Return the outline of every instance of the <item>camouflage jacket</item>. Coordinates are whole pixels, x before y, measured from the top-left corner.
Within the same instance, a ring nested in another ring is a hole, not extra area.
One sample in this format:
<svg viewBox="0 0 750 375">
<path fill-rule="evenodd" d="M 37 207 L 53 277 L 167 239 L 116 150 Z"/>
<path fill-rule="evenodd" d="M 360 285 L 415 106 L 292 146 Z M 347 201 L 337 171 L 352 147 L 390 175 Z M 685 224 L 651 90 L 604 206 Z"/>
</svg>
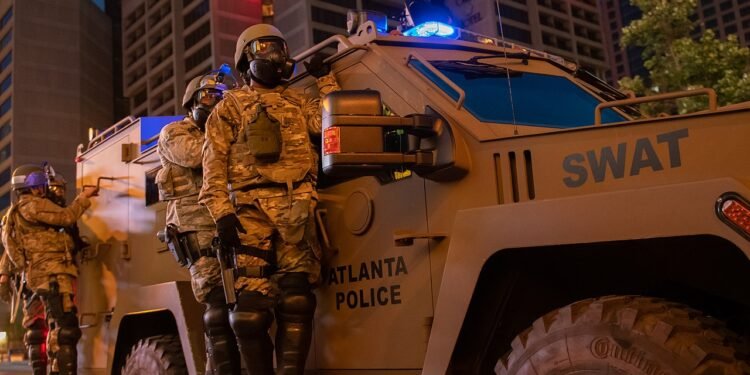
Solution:
<svg viewBox="0 0 750 375">
<path fill-rule="evenodd" d="M 7 252 L 4 252 L 1 258 L 0 259 L 0 275 L 6 275 L 10 276 L 16 273 L 16 272 L 15 268 L 11 262 Z"/>
<path fill-rule="evenodd" d="M 77 277 L 77 271 L 72 254 L 74 246 L 73 238 L 63 228 L 73 226 L 91 204 L 88 198 L 81 194 L 68 206 L 64 208 L 57 205 L 48 199 L 34 196 L 30 194 L 25 194 L 20 196 L 14 216 L 15 224 L 14 239 L 20 244 L 23 254 L 8 254 L 16 266 L 25 270 L 28 286 L 34 290 L 39 286 L 47 283 L 51 274 L 68 274 Z"/>
<path fill-rule="evenodd" d="M 181 232 L 199 230 L 213 230 L 214 222 L 207 209 L 199 204 L 198 197 L 202 183 L 202 149 L 204 141 L 204 134 L 191 118 L 187 118 L 169 124 L 161 130 L 158 143 L 158 151 L 162 166 L 155 180 L 159 188 L 160 200 L 167 200 L 167 224 L 175 224 Z"/>
<path fill-rule="evenodd" d="M 225 92 L 224 98 L 214 109 L 208 119 L 206 127 L 207 136 L 203 151 L 204 182 L 200 195 L 200 200 L 216 219 L 235 212 L 230 197 L 230 189 L 236 201 L 252 201 L 246 196 L 253 187 L 275 183 L 282 184 L 299 181 L 306 177 L 314 177 L 317 172 L 317 155 L 312 148 L 308 132 L 318 136 L 321 131 L 321 97 L 309 98 L 300 90 L 280 86 L 273 89 L 262 89 L 246 86 Z M 258 116 L 263 108 L 271 118 L 280 123 L 283 147 L 279 161 L 264 163 L 255 160 L 246 142 L 245 130 Z M 340 89 L 332 73 L 317 80 L 320 97 Z M 272 189 L 276 191 L 285 191 L 281 189 Z"/>
</svg>

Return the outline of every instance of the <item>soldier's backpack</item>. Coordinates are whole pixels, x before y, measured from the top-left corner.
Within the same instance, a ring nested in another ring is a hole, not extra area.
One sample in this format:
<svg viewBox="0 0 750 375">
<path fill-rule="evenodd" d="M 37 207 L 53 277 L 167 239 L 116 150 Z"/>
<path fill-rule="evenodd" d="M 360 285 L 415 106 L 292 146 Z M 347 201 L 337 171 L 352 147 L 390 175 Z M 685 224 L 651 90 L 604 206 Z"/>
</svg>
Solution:
<svg viewBox="0 0 750 375">
<path fill-rule="evenodd" d="M 24 269 L 25 265 L 25 255 L 21 243 L 16 236 L 16 217 L 17 205 L 14 204 L 10 206 L 7 212 L 3 217 L 1 222 L 2 232 L 1 238 L 5 250 L 16 269 Z"/>
</svg>

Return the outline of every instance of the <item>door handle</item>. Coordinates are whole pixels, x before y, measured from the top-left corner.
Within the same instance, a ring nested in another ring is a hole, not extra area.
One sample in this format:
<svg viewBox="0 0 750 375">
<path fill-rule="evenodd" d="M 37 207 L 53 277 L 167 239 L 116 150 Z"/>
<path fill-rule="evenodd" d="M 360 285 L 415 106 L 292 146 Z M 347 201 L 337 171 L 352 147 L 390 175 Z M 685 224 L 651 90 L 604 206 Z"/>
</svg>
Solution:
<svg viewBox="0 0 750 375">
<path fill-rule="evenodd" d="M 398 247 L 409 246 L 413 245 L 415 239 L 441 240 L 449 236 L 447 233 L 436 232 L 432 233 L 428 232 L 419 232 L 400 230 L 394 231 L 394 244 Z"/>
</svg>

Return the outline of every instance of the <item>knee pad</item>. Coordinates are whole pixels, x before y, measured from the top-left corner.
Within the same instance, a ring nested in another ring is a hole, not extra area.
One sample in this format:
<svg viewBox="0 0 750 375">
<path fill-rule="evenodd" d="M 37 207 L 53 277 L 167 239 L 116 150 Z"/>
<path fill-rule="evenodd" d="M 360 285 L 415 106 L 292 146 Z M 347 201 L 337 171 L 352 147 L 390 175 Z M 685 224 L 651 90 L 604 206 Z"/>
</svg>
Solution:
<svg viewBox="0 0 750 375">
<path fill-rule="evenodd" d="M 203 315 L 204 329 L 208 336 L 220 335 L 228 333 L 230 331 L 229 320 L 229 310 L 226 305 L 219 307 L 213 307 L 209 305 Z"/>
<path fill-rule="evenodd" d="M 234 308 L 229 314 L 229 321 L 232 329 L 237 337 L 248 337 L 266 335 L 273 321 L 273 315 L 270 309 L 272 305 L 272 299 L 258 292 L 240 293 L 237 299 L 237 303 Z"/>
<path fill-rule="evenodd" d="M 65 345 L 70 345 L 75 346 L 82 335 L 82 332 L 79 327 L 61 327 L 59 330 L 57 338 L 58 338 L 58 344 L 62 346 Z"/>
<path fill-rule="evenodd" d="M 64 314 L 59 321 L 58 343 L 61 345 L 76 345 L 78 341 L 82 336 L 82 332 L 79 326 L 77 316 L 73 312 Z"/>
<path fill-rule="evenodd" d="M 294 321 L 305 322 L 311 319 L 316 307 L 316 297 L 312 292 L 312 287 L 308 281 L 306 273 L 290 273 L 283 276 L 279 281 L 279 286 L 282 292 L 281 296 L 278 303 L 277 310 L 281 318 L 286 321 Z"/>
<path fill-rule="evenodd" d="M 44 327 L 40 324 L 35 324 L 26 331 L 24 335 L 24 343 L 27 345 L 39 345 L 45 343 L 46 339 L 46 334 Z"/>
</svg>

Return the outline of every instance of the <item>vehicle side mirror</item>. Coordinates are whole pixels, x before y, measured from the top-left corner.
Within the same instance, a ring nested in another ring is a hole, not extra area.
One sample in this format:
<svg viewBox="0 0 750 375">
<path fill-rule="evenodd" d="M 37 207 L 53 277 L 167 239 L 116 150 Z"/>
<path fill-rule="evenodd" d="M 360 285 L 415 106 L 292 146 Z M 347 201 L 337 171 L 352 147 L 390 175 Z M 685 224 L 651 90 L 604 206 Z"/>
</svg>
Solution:
<svg viewBox="0 0 750 375">
<path fill-rule="evenodd" d="M 339 91 L 328 94 L 323 100 L 322 137 L 322 166 L 325 173 L 332 176 L 359 176 L 376 175 L 392 169 L 410 168 L 420 171 L 436 167 L 434 147 L 438 142 L 428 140 L 437 138 L 436 125 L 441 119 L 435 115 L 417 114 L 404 117 L 383 115 L 383 108 L 379 92 L 371 90 Z"/>
</svg>

